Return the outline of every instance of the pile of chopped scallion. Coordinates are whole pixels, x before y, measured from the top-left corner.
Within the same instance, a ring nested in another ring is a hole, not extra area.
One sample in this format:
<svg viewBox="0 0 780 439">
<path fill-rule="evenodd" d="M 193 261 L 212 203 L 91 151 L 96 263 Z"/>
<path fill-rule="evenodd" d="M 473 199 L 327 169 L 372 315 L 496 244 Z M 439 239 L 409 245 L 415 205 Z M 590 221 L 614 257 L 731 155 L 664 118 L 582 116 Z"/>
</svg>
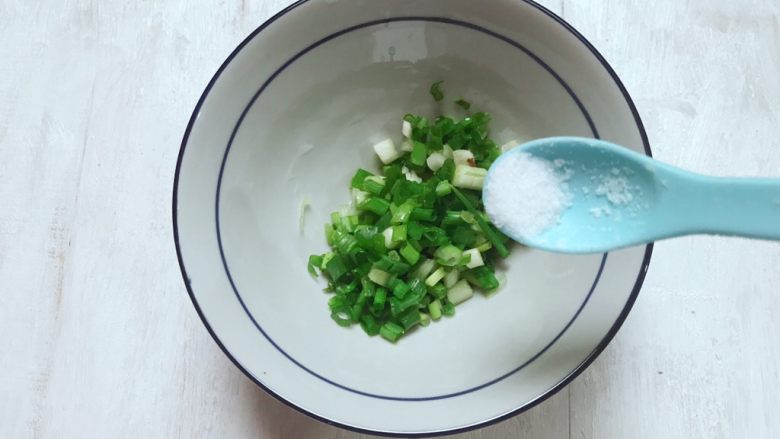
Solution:
<svg viewBox="0 0 780 439">
<path fill-rule="evenodd" d="M 459 121 L 441 115 L 434 120 L 410 114 L 404 116 L 402 124 L 403 140 L 399 149 L 390 138 L 373 146 L 383 165 L 379 175 L 359 168 L 351 181 L 353 208 L 331 214 L 331 223 L 325 226 L 326 239 L 331 251 L 322 255 L 310 255 L 308 269 L 316 277 L 318 269 L 328 280 L 327 291 L 334 293 L 328 302 L 332 319 L 341 326 L 359 324 L 369 336 L 380 335 L 393 343 L 414 328 L 455 314 L 455 306 L 472 297 L 474 287 L 488 294 L 500 288 L 492 262 L 498 257 L 507 257 L 507 238 L 490 224 L 484 211 L 480 191 L 488 168 L 502 151 L 488 136 L 489 114 L 480 112 L 471 114 Z M 431 86 L 430 94 L 439 102 L 443 99 L 440 81 Z M 467 112 L 471 104 L 461 99 L 455 102 Z"/>
</svg>

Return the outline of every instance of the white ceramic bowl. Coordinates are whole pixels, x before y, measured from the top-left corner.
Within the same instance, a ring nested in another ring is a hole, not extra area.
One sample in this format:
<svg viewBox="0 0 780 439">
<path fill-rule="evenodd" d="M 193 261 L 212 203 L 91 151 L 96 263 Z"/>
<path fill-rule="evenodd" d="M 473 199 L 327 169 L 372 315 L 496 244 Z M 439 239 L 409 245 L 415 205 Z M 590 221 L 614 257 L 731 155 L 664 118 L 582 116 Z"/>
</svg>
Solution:
<svg viewBox="0 0 780 439">
<path fill-rule="evenodd" d="M 174 228 L 179 260 L 188 291 L 206 327 L 232 361 L 257 384 L 287 404 L 318 419 L 350 429 L 390 435 L 435 435 L 480 427 L 528 409 L 562 388 L 585 368 L 613 337 L 635 300 L 650 259 L 651 247 L 633 248 L 607 255 L 573 256 L 552 254 L 516 247 L 507 262 L 508 287 L 490 299 L 479 296 L 459 306 L 456 315 L 404 338 L 396 345 L 365 335 L 358 327 L 344 329 L 331 322 L 322 285 L 305 273 L 308 254 L 326 251 L 322 228 L 330 212 L 349 200 L 348 182 L 357 167 L 376 167 L 371 144 L 386 137 L 400 137 L 400 119 L 406 111 L 432 115 L 435 107 L 427 91 L 433 81 L 443 79 L 449 101 L 462 96 L 493 115 L 492 133 L 497 142 L 556 135 L 596 136 L 650 154 L 647 138 L 629 96 L 608 64 L 582 36 L 559 18 L 533 2 L 519 0 L 303 0 L 291 6 L 254 31 L 223 63 L 198 102 L 183 139 L 174 186 Z M 313 202 L 302 231 L 298 228 L 299 207 L 304 196 Z"/>
</svg>

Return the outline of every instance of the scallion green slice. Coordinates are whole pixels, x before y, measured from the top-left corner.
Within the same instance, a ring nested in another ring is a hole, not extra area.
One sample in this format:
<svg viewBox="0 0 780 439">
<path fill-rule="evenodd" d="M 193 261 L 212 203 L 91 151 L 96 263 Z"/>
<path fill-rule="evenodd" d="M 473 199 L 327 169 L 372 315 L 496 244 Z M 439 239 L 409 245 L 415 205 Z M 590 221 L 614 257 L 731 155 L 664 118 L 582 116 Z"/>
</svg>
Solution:
<svg viewBox="0 0 780 439">
<path fill-rule="evenodd" d="M 391 322 L 387 322 L 381 327 L 379 332 L 382 337 L 391 342 L 396 342 L 404 333 L 404 328 L 395 323 Z"/>
<path fill-rule="evenodd" d="M 444 95 L 441 87 L 444 81 L 438 81 L 434 83 L 433 83 L 431 87 L 430 88 L 430 93 L 434 100 L 438 102 L 444 99 Z"/>
</svg>

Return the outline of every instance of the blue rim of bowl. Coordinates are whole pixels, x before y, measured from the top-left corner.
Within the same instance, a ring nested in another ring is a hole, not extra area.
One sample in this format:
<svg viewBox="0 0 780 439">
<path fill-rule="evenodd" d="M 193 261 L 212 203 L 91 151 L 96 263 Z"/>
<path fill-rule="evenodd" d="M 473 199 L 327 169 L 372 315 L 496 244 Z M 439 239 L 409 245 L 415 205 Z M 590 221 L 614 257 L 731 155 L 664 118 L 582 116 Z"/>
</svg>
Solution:
<svg viewBox="0 0 780 439">
<path fill-rule="evenodd" d="M 460 428 L 412 434 L 365 429 L 341 423 L 322 417 L 292 403 L 265 386 L 240 364 L 225 347 L 209 324 L 194 295 L 184 264 L 179 240 L 177 215 L 178 185 L 182 161 L 191 130 L 206 98 L 221 74 L 240 51 L 263 30 L 276 20 L 311 0 L 298 0 L 272 17 L 256 29 L 239 44 L 221 65 L 210 81 L 198 101 L 186 128 L 178 155 L 173 186 L 172 209 L 174 239 L 179 265 L 186 288 L 197 313 L 209 333 L 226 356 L 254 383 L 278 400 L 296 410 L 322 422 L 356 432 L 382 435 L 390 437 L 428 437 L 460 433 L 485 427 L 517 415 L 534 407 L 549 398 L 567 385 L 587 368 L 607 346 L 622 325 L 636 300 L 647 272 L 652 253 L 653 244 L 647 244 L 638 276 L 627 302 L 614 324 L 593 351 L 563 379 L 535 399 L 503 415 Z M 630 109 L 640 134 L 645 152 L 648 156 L 652 156 L 648 138 L 639 114 L 630 96 L 615 72 L 604 58 L 587 39 L 555 13 L 531 0 L 518 0 L 537 9 L 562 26 L 577 38 L 599 61 L 618 87 Z"/>
</svg>

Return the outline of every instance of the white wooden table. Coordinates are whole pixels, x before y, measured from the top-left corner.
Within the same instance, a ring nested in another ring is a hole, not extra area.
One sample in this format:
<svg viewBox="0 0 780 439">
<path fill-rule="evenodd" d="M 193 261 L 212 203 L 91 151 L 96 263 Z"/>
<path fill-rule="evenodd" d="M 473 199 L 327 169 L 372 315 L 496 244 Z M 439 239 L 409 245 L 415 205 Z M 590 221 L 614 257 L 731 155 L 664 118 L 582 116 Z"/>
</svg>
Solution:
<svg viewBox="0 0 780 439">
<path fill-rule="evenodd" d="M 258 389 L 229 362 L 203 328 L 184 289 L 173 247 L 170 208 L 173 173 L 181 135 L 197 98 L 222 60 L 248 33 L 288 2 L 284 0 L 154 1 L 0 0 L 0 438 L 212 437 L 217 438 L 354 438 L 358 435 L 321 424 L 290 409 Z M 643 291 L 622 330 L 598 360 L 571 385 L 535 409 L 503 423 L 461 436 L 468 438 L 779 438 L 780 432 L 780 244 L 700 236 L 657 244 Z M 658 159 L 710 174 L 780 176 L 780 3 L 776 0 L 602 0 L 549 0 L 541 2 L 580 29 L 604 54 L 624 80 L 643 117 Z"/>
</svg>

